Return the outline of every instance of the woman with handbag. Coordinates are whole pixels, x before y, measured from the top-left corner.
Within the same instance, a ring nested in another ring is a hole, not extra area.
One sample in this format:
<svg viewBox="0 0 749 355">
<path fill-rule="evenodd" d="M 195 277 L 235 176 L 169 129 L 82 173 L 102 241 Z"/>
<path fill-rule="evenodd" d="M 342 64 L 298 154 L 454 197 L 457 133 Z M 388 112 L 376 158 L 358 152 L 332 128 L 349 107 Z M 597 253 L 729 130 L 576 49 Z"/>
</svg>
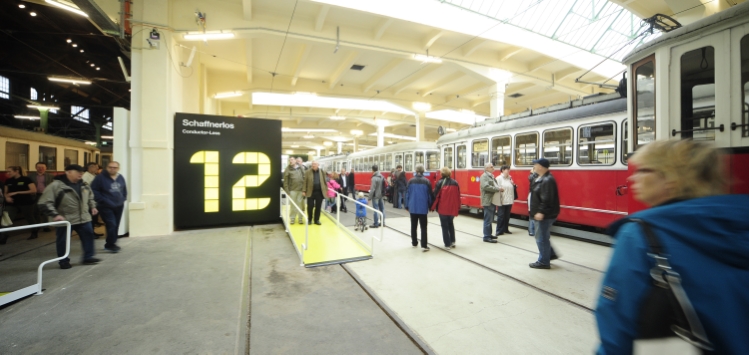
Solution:
<svg viewBox="0 0 749 355">
<path fill-rule="evenodd" d="M 441 179 L 435 184 L 435 199 L 431 207 L 431 211 L 437 210 L 440 220 L 445 248 L 456 248 L 455 230 L 453 220 L 458 214 L 461 206 L 460 197 L 460 190 L 459 185 L 455 180 L 450 178 L 451 172 L 449 168 L 445 167 L 440 169 L 441 175 Z"/>
<path fill-rule="evenodd" d="M 683 346 L 692 350 L 713 351 L 717 354 L 749 354 L 749 317 L 749 219 L 749 195 L 724 195 L 727 186 L 720 153 L 708 143 L 689 140 L 652 141 L 640 149 L 627 161 L 636 169 L 630 178 L 633 197 L 651 207 L 614 223 L 609 229 L 616 240 L 610 264 L 604 278 L 596 311 L 596 316 L 601 342 L 597 354 L 628 354 L 648 351 L 642 346 L 655 345 Z"/>
<path fill-rule="evenodd" d="M 499 236 L 505 234 L 512 234 L 509 230 L 509 222 L 511 210 L 516 197 L 516 188 L 511 176 L 509 174 L 510 168 L 507 164 L 500 167 L 501 174 L 496 177 L 497 184 L 500 188 L 500 192 L 494 194 L 493 201 L 492 203 L 497 206 L 497 224 L 495 236 Z"/>
</svg>

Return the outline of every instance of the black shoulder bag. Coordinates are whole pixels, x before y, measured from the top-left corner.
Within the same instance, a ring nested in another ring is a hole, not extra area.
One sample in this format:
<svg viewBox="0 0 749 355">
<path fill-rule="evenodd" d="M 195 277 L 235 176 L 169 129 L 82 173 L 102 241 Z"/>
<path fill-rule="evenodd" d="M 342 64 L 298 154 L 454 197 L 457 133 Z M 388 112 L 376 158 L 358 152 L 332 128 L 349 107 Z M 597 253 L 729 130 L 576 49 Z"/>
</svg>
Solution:
<svg viewBox="0 0 749 355">
<path fill-rule="evenodd" d="M 650 270 L 653 286 L 644 301 L 638 318 L 638 339 L 659 339 L 677 336 L 693 346 L 700 352 L 704 353 L 712 351 L 713 347 L 708 339 L 701 322 L 681 284 L 681 276 L 670 265 L 664 249 L 648 223 L 639 219 L 631 219 L 629 220 L 639 224 L 643 231 L 648 243 L 649 256 L 655 261 L 654 267 Z"/>
</svg>

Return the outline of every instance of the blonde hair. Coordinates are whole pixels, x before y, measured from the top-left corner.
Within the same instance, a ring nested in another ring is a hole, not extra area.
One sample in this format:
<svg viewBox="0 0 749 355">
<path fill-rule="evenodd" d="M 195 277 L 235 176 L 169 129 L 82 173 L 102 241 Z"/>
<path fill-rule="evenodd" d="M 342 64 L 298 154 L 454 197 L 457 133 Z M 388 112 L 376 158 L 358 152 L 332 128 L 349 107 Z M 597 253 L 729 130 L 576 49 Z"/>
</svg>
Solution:
<svg viewBox="0 0 749 355">
<path fill-rule="evenodd" d="M 451 174 L 451 170 L 447 167 L 442 167 L 440 170 L 442 177 L 449 177 Z"/>
<path fill-rule="evenodd" d="M 671 182 L 674 187 L 671 198 L 689 199 L 724 194 L 728 185 L 725 173 L 723 159 L 718 150 L 708 143 L 690 140 L 670 140 L 666 141 L 657 141 L 649 143 L 637 151 L 629 160 L 631 164 L 648 166 L 663 175 L 667 182 Z"/>
<path fill-rule="evenodd" d="M 357 196 L 359 199 L 364 198 L 364 194 L 363 192 L 359 192 L 357 195 Z"/>
</svg>

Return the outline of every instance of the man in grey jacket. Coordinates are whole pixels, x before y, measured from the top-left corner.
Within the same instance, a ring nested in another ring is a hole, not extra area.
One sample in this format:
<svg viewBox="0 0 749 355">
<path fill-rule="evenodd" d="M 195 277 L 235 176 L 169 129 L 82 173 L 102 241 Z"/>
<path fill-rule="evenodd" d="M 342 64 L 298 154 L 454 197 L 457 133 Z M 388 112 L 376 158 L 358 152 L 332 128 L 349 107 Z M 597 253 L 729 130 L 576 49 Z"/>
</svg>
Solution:
<svg viewBox="0 0 749 355">
<path fill-rule="evenodd" d="M 483 209 L 484 216 L 483 237 L 483 241 L 489 243 L 497 243 L 496 238 L 492 234 L 492 223 L 496 207 L 492 202 L 494 194 L 500 191 L 493 174 L 494 168 L 490 162 L 485 165 L 484 172 L 480 178 L 481 202 Z"/>
<path fill-rule="evenodd" d="M 66 220 L 70 222 L 72 230 L 76 231 L 80 238 L 84 252 L 83 259 L 83 264 L 97 264 L 100 260 L 94 257 L 94 237 L 91 225 L 92 214 L 97 215 L 96 203 L 94 199 L 94 194 L 88 185 L 82 181 L 82 174 L 84 170 L 80 165 L 73 164 L 65 167 L 65 175 L 48 186 L 40 198 L 38 204 L 43 213 L 53 220 L 58 221 Z M 63 256 L 66 251 L 67 227 L 56 227 L 56 244 L 58 257 Z M 68 269 L 72 267 L 68 258 L 59 261 L 60 269 Z"/>
<path fill-rule="evenodd" d="M 383 213 L 382 220 L 382 226 L 384 226 L 384 213 L 385 213 L 383 200 L 382 187 L 384 182 L 384 178 L 380 173 L 377 165 L 373 165 L 372 168 L 373 174 L 372 174 L 370 191 L 369 192 L 369 198 L 372 202 L 372 206 Z M 374 215 L 374 223 L 369 227 L 376 228 L 380 227 L 379 215 L 376 212 Z"/>
<path fill-rule="evenodd" d="M 304 197 L 302 192 L 304 187 L 305 180 L 303 167 L 298 164 L 295 158 L 291 157 L 289 160 L 289 164 L 284 172 L 283 179 L 283 185 L 284 189 L 288 194 L 290 198 L 297 206 L 300 210 L 304 208 Z M 289 224 L 294 224 L 297 217 L 300 224 L 304 224 L 302 215 L 294 206 L 289 206 L 290 210 L 289 215 Z"/>
</svg>

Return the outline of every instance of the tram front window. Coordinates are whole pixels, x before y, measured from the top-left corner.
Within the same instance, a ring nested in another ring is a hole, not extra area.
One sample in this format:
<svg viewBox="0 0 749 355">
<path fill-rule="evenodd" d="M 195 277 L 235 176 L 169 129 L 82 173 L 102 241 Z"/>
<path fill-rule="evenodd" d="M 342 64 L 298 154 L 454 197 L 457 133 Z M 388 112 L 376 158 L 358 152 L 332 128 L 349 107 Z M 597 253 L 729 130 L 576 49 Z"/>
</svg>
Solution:
<svg viewBox="0 0 749 355">
<path fill-rule="evenodd" d="M 715 140 L 715 131 L 711 128 L 715 128 L 715 72 L 714 47 L 708 46 L 684 53 L 681 58 L 681 139 L 691 138 L 695 140 Z"/>
<path fill-rule="evenodd" d="M 427 152 L 426 155 L 427 161 L 426 170 L 431 171 L 439 169 L 439 159 L 440 157 L 439 152 Z"/>
<path fill-rule="evenodd" d="M 457 168 L 460 169 L 465 169 L 467 165 L 467 150 L 465 145 L 461 145 L 457 147 Z"/>
<path fill-rule="evenodd" d="M 453 147 L 449 147 L 444 149 L 444 161 L 443 166 L 444 166 L 450 169 L 453 169 L 453 158 L 454 160 L 453 153 Z"/>
</svg>

